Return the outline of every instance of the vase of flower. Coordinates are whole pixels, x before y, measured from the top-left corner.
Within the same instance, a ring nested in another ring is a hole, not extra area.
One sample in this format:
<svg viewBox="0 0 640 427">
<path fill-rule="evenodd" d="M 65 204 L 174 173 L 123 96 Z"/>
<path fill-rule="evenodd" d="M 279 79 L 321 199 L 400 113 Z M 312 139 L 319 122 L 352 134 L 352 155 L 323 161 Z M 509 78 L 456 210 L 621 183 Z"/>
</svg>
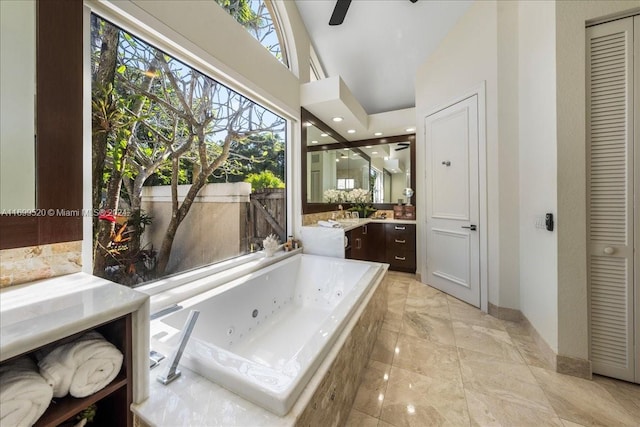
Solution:
<svg viewBox="0 0 640 427">
<path fill-rule="evenodd" d="M 356 188 L 346 193 L 346 200 L 351 203 L 351 207 L 347 210 L 354 212 L 358 212 L 360 218 L 366 218 L 372 215 L 378 209 L 373 208 L 371 204 L 372 196 L 370 191 L 360 188 Z"/>
</svg>

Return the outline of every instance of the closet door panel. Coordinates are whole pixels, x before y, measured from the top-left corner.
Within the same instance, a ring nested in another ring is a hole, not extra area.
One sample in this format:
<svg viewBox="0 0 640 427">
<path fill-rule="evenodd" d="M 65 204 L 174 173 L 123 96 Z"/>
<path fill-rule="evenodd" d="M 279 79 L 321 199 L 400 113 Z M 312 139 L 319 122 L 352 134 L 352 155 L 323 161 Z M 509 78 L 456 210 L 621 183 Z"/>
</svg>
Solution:
<svg viewBox="0 0 640 427">
<path fill-rule="evenodd" d="M 633 55 L 633 17 L 588 28 L 587 35 L 587 120 L 588 197 L 589 281 L 590 355 L 594 372 L 631 381 L 635 379 L 634 318 L 634 273 L 633 248 L 634 232 L 633 107 L 634 90 L 633 81 L 634 72 Z"/>
<path fill-rule="evenodd" d="M 634 279 L 635 307 L 635 382 L 640 384 L 640 15 L 637 15 L 633 18 L 634 22 L 634 62 L 633 66 L 634 84 L 634 95 L 633 122 L 635 126 L 634 131 L 634 149 L 635 153 L 634 162 L 634 177 L 633 181 L 634 185 L 635 202 L 634 209 L 635 214 L 634 221 L 635 234 L 634 241 L 635 250 Z"/>
</svg>

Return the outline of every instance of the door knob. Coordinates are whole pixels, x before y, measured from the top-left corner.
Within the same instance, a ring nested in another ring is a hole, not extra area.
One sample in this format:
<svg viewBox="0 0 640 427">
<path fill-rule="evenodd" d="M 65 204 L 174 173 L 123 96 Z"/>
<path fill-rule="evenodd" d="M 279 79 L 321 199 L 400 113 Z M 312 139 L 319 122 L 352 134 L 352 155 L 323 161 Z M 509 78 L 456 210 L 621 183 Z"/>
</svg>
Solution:
<svg viewBox="0 0 640 427">
<path fill-rule="evenodd" d="M 477 230 L 477 226 L 475 225 L 472 225 L 468 226 L 463 226 L 460 228 L 469 229 L 472 231 L 476 231 Z"/>
<path fill-rule="evenodd" d="M 442 165 L 448 166 L 447 167 L 451 165 L 451 162 L 449 161 L 442 161 Z"/>
<path fill-rule="evenodd" d="M 614 254 L 615 250 L 614 248 L 610 247 L 605 247 L 603 251 L 605 254 L 610 255 Z"/>
</svg>

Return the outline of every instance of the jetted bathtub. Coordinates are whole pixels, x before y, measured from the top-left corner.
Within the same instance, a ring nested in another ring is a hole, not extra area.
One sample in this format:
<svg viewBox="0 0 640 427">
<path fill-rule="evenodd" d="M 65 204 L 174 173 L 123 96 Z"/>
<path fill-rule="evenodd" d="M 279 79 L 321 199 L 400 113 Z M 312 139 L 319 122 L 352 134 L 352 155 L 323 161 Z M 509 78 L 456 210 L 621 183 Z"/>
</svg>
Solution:
<svg viewBox="0 0 640 427">
<path fill-rule="evenodd" d="M 177 343 L 179 333 L 191 309 L 201 310 L 199 317 L 182 359 L 181 364 L 246 399 L 278 415 L 285 415 L 291 408 L 349 320 L 378 278 L 385 270 L 382 264 L 299 254 L 180 303 L 181 309 L 151 322 L 151 349 L 165 352 L 168 356 Z"/>
</svg>

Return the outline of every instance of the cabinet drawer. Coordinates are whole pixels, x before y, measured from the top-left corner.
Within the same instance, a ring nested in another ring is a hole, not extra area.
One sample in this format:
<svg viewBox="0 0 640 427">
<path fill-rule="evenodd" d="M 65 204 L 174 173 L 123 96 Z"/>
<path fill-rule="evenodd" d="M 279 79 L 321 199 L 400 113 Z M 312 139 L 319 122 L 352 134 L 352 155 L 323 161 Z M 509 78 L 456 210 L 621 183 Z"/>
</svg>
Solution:
<svg viewBox="0 0 640 427">
<path fill-rule="evenodd" d="M 415 273 L 416 267 L 416 260 L 415 251 L 409 252 L 393 252 L 387 251 L 387 261 L 390 265 L 390 269 Z"/>
<path fill-rule="evenodd" d="M 385 224 L 386 240 L 387 247 L 405 248 L 404 250 L 410 249 L 415 251 L 415 225 L 411 224 Z"/>
</svg>

